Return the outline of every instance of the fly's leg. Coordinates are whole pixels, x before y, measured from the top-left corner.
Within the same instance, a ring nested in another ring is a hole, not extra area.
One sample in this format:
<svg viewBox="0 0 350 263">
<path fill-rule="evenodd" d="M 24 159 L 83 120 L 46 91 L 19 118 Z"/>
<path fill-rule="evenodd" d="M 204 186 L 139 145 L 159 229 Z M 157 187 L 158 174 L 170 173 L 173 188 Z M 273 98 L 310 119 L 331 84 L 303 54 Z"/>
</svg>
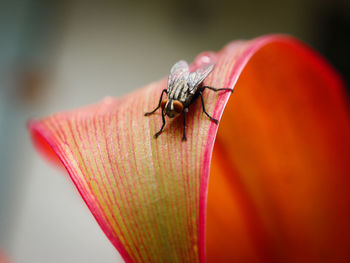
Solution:
<svg viewBox="0 0 350 263">
<path fill-rule="evenodd" d="M 162 99 L 164 93 L 167 93 L 167 89 L 163 89 L 163 90 L 160 97 L 158 105 L 154 110 L 150 112 L 146 112 L 144 115 L 144 116 L 148 116 L 152 114 L 157 110 L 160 108 Z"/>
<path fill-rule="evenodd" d="M 201 98 L 203 112 L 214 122 L 217 124 L 218 122 L 218 120 L 210 116 L 206 111 L 203 98 L 202 93 L 203 92 L 199 91 L 199 94 Z"/>
<path fill-rule="evenodd" d="M 186 141 L 187 140 L 186 135 L 186 115 L 188 111 L 188 108 L 185 108 L 183 112 L 184 112 L 183 125 L 183 134 L 182 141 Z"/>
<path fill-rule="evenodd" d="M 203 112 L 210 118 L 213 122 L 218 123 L 218 120 L 212 117 L 206 112 L 204 102 L 202 93 L 204 90 L 205 89 L 209 89 L 215 91 L 215 92 L 220 91 L 230 91 L 232 94 L 233 90 L 234 89 L 226 88 L 221 88 L 219 89 L 208 86 L 202 86 L 199 91 L 199 94 L 201 98 Z"/>
<path fill-rule="evenodd" d="M 224 91 L 222 90 L 229 91 L 232 93 L 233 91 L 233 89 L 228 88 L 224 88 L 218 89 L 208 86 L 205 86 L 201 87 L 201 90 L 204 91 L 204 89 L 208 89 L 212 90 L 216 92 L 219 91 Z"/>
<path fill-rule="evenodd" d="M 162 110 L 162 123 L 163 121 L 161 128 L 154 136 L 154 138 L 157 138 L 162 132 L 165 125 L 165 121 L 164 110 Z"/>
</svg>

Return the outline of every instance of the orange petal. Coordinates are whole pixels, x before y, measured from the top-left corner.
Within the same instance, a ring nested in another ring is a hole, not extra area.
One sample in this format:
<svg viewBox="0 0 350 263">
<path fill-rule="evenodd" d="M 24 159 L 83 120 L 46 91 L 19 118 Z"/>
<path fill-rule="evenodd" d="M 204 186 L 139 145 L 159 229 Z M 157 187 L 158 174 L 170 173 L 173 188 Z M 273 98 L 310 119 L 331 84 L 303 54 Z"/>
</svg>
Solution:
<svg viewBox="0 0 350 263">
<path fill-rule="evenodd" d="M 235 88 L 236 90 L 226 107 L 217 136 L 213 156 L 208 198 L 207 251 L 209 262 L 350 262 L 350 197 L 348 193 L 350 184 L 350 127 L 348 106 L 342 83 L 339 78 L 323 60 L 300 43 L 281 40 L 267 43 L 255 53 L 245 68 Z"/>
<path fill-rule="evenodd" d="M 235 87 L 235 93 L 229 101 L 222 119 L 213 152 L 213 147 L 218 127 L 202 113 L 199 100 L 190 109 L 187 120 L 187 142 L 181 142 L 182 130 L 182 118 L 169 121 L 165 130 L 156 140 L 152 136 L 161 126 L 160 113 L 144 118 L 143 113 L 151 109 L 157 104 L 162 89 L 166 88 L 166 80 L 159 81 L 120 99 L 108 98 L 98 104 L 85 108 L 53 115 L 44 119 L 30 123 L 30 131 L 36 142 L 47 145 L 41 149 L 51 151 L 52 158 L 60 159 L 100 226 L 127 262 L 205 262 L 205 240 L 207 244 L 207 260 L 213 262 L 318 262 L 329 259 L 334 262 L 348 259 L 350 232 L 347 223 L 350 219 L 349 200 L 346 189 L 349 185 L 349 116 L 342 85 L 337 75 L 317 55 L 295 40 L 281 36 L 267 36 L 250 41 L 231 43 L 218 53 L 203 53 L 194 61 L 193 69 L 208 61 L 216 61 L 216 67 L 203 84 L 218 88 Z M 204 91 L 206 110 L 217 118 L 221 116 L 231 93 Z M 207 195 L 210 168 L 211 172 L 208 200 Z"/>
</svg>

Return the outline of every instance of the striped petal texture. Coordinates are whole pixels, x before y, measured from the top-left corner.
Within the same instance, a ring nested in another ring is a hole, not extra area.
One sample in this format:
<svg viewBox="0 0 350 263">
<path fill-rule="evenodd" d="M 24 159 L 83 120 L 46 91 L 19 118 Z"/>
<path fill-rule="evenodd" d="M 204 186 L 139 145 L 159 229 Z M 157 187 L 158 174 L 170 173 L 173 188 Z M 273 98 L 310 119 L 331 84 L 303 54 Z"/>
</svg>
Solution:
<svg viewBox="0 0 350 263">
<path fill-rule="evenodd" d="M 220 121 L 218 126 L 202 113 L 200 99 L 191 105 L 187 118 L 187 142 L 182 142 L 182 117 L 167 120 L 165 131 L 155 140 L 152 136 L 161 128 L 162 119 L 159 112 L 147 117 L 142 114 L 156 107 L 161 92 L 167 85 L 166 79 L 153 83 L 122 98 L 107 98 L 97 104 L 71 111 L 58 113 L 29 123 L 29 129 L 34 143 L 40 151 L 66 169 L 82 197 L 106 235 L 127 262 L 350 262 L 350 196 L 348 192 L 350 185 L 350 126 L 349 107 L 342 80 L 323 59 L 299 41 L 286 36 L 272 35 L 248 41 L 233 41 L 217 53 L 205 52 L 197 57 L 191 66 L 193 70 L 210 61 L 217 64 L 203 84 L 217 88 L 234 88 L 234 93 L 205 90 L 204 99 L 207 111 Z"/>
</svg>

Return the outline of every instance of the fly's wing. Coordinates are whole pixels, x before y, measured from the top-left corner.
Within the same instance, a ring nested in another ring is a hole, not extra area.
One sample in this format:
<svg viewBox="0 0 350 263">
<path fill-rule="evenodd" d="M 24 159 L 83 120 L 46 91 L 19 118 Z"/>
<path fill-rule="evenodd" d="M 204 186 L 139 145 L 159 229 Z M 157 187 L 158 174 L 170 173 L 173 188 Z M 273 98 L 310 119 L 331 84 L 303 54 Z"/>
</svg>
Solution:
<svg viewBox="0 0 350 263">
<path fill-rule="evenodd" d="M 198 69 L 194 72 L 191 73 L 188 78 L 189 91 L 192 95 L 193 94 L 195 93 L 197 88 L 204 80 L 210 73 L 213 69 L 215 65 L 215 63 L 208 63 Z"/>
<path fill-rule="evenodd" d="M 189 75 L 189 69 L 188 65 L 186 61 L 181 60 L 176 63 L 175 63 L 171 69 L 170 74 L 168 78 L 168 86 L 167 90 L 169 94 L 170 93 L 172 89 L 178 81 L 180 81 L 187 80 L 187 79 Z"/>
</svg>

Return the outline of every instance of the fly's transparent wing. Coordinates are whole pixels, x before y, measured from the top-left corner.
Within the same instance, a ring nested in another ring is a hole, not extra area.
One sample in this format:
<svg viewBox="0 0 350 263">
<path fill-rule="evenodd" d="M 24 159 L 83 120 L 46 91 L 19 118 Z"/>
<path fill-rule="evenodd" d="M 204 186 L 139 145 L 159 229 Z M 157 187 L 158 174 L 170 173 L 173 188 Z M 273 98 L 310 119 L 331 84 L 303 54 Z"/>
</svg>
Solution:
<svg viewBox="0 0 350 263">
<path fill-rule="evenodd" d="M 198 69 L 194 72 L 190 73 L 190 74 L 188 78 L 188 83 L 190 88 L 189 92 L 193 94 L 195 93 L 196 89 L 204 80 L 210 73 L 213 69 L 215 65 L 215 63 L 208 63 Z"/>
<path fill-rule="evenodd" d="M 176 63 L 175 63 L 171 69 L 170 74 L 168 80 L 168 92 L 170 92 L 173 87 L 174 87 L 176 82 L 180 81 L 187 80 L 187 79 L 189 75 L 189 69 L 188 65 L 186 61 L 181 60 Z"/>
</svg>

